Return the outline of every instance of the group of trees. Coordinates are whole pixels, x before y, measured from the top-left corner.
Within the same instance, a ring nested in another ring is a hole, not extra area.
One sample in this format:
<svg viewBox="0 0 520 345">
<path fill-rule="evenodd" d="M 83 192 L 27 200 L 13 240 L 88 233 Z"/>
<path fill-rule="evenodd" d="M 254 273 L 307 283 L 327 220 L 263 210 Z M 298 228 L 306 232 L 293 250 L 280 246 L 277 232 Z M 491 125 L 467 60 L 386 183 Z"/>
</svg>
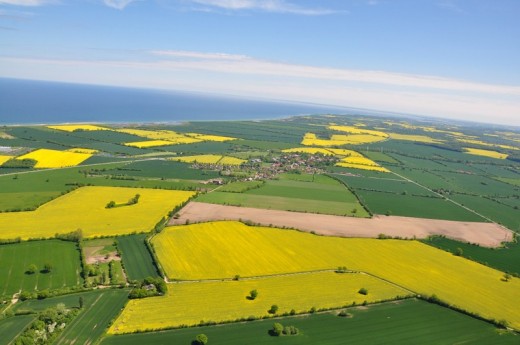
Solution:
<svg viewBox="0 0 520 345">
<path fill-rule="evenodd" d="M 134 288 L 129 292 L 129 298 L 132 299 L 142 298 L 160 295 L 164 295 L 167 291 L 167 284 L 163 279 L 159 277 L 155 278 L 151 277 L 147 277 L 142 281 L 136 283 Z"/>
<path fill-rule="evenodd" d="M 49 344 L 52 343 L 69 323 L 72 321 L 79 311 L 78 309 L 67 309 L 62 302 L 55 307 L 46 309 L 39 314 L 36 320 L 32 322 L 30 326 L 25 329 L 16 339 L 14 343 L 16 345 Z"/>
<path fill-rule="evenodd" d="M 130 199 L 127 203 L 123 204 L 118 204 L 114 201 L 112 200 L 107 203 L 105 207 L 105 208 L 109 209 L 121 206 L 128 206 L 132 205 L 137 204 L 140 198 L 140 194 L 136 194 L 135 196 Z"/>
<path fill-rule="evenodd" d="M 275 323 L 274 322 L 273 327 L 270 331 L 270 334 L 274 336 L 294 335 L 298 335 L 299 333 L 299 329 L 294 326 L 284 326 L 280 323 Z"/>
<path fill-rule="evenodd" d="M 37 273 L 38 269 L 38 267 L 34 264 L 30 264 L 27 268 L 25 272 L 27 274 L 31 275 Z M 53 269 L 53 265 L 50 263 L 46 263 L 43 265 L 43 269 L 39 272 L 44 273 L 50 273 Z"/>
</svg>

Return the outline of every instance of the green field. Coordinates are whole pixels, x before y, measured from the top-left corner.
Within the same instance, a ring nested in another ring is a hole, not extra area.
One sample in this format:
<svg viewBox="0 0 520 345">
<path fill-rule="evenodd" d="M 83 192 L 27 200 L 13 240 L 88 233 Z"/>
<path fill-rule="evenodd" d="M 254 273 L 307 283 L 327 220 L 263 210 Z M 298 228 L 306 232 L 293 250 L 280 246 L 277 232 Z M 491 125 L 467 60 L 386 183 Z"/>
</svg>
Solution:
<svg viewBox="0 0 520 345">
<path fill-rule="evenodd" d="M 12 294 L 21 290 L 29 291 L 78 286 L 82 283 L 79 252 L 75 243 L 56 240 L 50 240 L 46 241 L 35 241 L 12 244 L 0 245 L 0 296 L 11 296 Z M 31 264 L 37 265 L 37 271 L 33 274 L 25 273 Z M 47 273 L 42 272 L 43 268 L 47 262 L 53 266 L 51 272 Z"/>
<path fill-rule="evenodd" d="M 150 161 L 142 161 L 128 164 L 124 166 L 109 170 L 103 173 L 107 174 L 120 175 L 136 177 L 151 177 L 167 179 L 178 179 L 201 180 L 206 180 L 219 177 L 218 171 L 192 169 L 189 164 L 178 162 L 163 160 L 152 160 Z"/>
<path fill-rule="evenodd" d="M 150 277 L 159 277 L 154 261 L 145 243 L 146 235 L 143 234 L 139 235 L 134 235 L 118 237 L 117 240 L 117 245 L 121 254 L 126 273 L 129 280 L 141 280 Z"/>
<path fill-rule="evenodd" d="M 33 321 L 35 317 L 34 315 L 22 315 L 20 316 L 11 317 L 1 320 L 0 321 L 0 345 L 5 345 L 12 344 L 12 341 Z"/>
<path fill-rule="evenodd" d="M 466 221 L 471 221 L 480 222 L 485 221 L 483 218 L 455 204 L 445 200 L 441 197 L 413 183 L 403 180 L 399 180 L 399 177 L 392 175 L 385 179 L 377 178 L 357 177 L 335 174 L 332 175 L 343 181 L 356 192 L 362 203 L 374 214 L 389 214 L 399 216 Z"/>
<path fill-rule="evenodd" d="M 227 192 L 242 193 L 252 189 L 258 188 L 262 186 L 264 182 L 262 181 L 239 181 L 237 182 L 233 182 L 226 185 L 224 185 L 218 188 L 219 193 L 220 192 Z"/>
<path fill-rule="evenodd" d="M 301 345 L 310 344 L 334 345 L 355 344 L 477 344 L 517 344 L 520 336 L 510 333 L 502 334 L 493 326 L 487 323 L 436 305 L 416 300 L 406 300 L 395 303 L 388 303 L 362 308 L 350 308 L 346 310 L 354 316 L 347 318 L 336 316 L 335 312 L 258 321 L 218 326 L 200 327 L 150 333 L 109 336 L 102 341 L 101 345 L 164 344 L 190 344 L 197 334 L 204 333 L 210 338 L 208 344 L 232 345 L 237 344 L 297 344 Z M 274 322 L 279 322 L 285 325 L 293 325 L 299 329 L 302 334 L 295 336 L 272 337 L 268 333 Z"/>
<path fill-rule="evenodd" d="M 322 175 L 313 175 L 281 174 L 278 180 L 268 180 L 258 188 L 244 189 L 242 193 L 232 192 L 226 192 L 226 186 L 213 192 L 198 196 L 197 201 L 238 206 L 304 212 L 354 216 L 359 217 L 368 217 L 369 215 L 356 198 L 344 185 L 332 178 Z M 240 182 L 241 186 L 246 182 Z"/>
<path fill-rule="evenodd" d="M 462 256 L 500 270 L 506 272 L 515 273 L 520 276 L 520 245 L 518 242 L 506 243 L 504 248 L 486 248 L 441 237 L 435 237 L 422 241 L 425 243 L 444 250 L 454 253 L 456 252 L 458 248 L 462 249 Z"/>
<path fill-rule="evenodd" d="M 54 343 L 55 345 L 76 344 L 90 344 L 94 343 L 101 337 L 112 321 L 119 313 L 128 300 L 128 289 L 105 289 L 97 292 L 84 299 L 84 308 L 81 312 L 63 332 Z"/>
</svg>

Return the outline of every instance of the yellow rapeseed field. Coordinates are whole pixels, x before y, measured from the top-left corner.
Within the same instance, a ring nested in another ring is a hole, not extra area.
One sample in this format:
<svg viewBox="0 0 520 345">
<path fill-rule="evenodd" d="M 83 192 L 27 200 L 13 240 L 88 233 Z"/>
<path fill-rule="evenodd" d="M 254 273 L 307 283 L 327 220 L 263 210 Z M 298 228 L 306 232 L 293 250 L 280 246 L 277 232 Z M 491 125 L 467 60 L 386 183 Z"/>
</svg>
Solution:
<svg viewBox="0 0 520 345">
<path fill-rule="evenodd" d="M 85 148 L 72 148 L 65 151 L 68 152 L 83 153 L 90 154 L 94 154 L 99 152 L 98 150 Z"/>
<path fill-rule="evenodd" d="M 167 296 L 130 300 L 120 316 L 110 328 L 109 333 L 113 334 L 133 332 L 137 330 L 156 329 L 186 325 L 196 325 L 202 321 L 226 321 L 246 318 L 252 315 L 258 317 L 267 316 L 271 305 L 278 305 L 278 314 L 287 313 L 293 309 L 297 312 L 309 311 L 312 307 L 319 308 L 328 308 L 341 307 L 352 303 L 373 302 L 408 295 L 407 291 L 365 274 L 354 273 L 338 274 L 331 272 L 321 272 L 233 281 L 220 281 L 168 284 L 168 292 Z M 258 290 L 258 296 L 254 301 L 246 298 L 252 289 Z M 369 290 L 367 295 L 358 294 L 360 287 Z"/>
<path fill-rule="evenodd" d="M 149 141 L 144 141 L 130 142 L 124 143 L 124 145 L 134 147 L 141 148 L 145 148 L 163 146 L 173 145 L 174 144 L 172 141 L 160 140 L 147 140 Z"/>
<path fill-rule="evenodd" d="M 212 135 L 193 133 L 186 133 L 186 135 L 198 139 L 205 141 L 212 141 L 221 142 L 235 140 L 238 138 L 223 136 Z"/>
<path fill-rule="evenodd" d="M 124 128 L 116 130 L 120 132 L 134 135 L 153 140 L 151 144 L 146 144 L 146 142 L 138 142 L 124 143 L 128 146 L 145 147 L 162 146 L 166 145 L 185 144 L 195 143 L 205 141 L 215 141 L 220 142 L 232 140 L 235 140 L 236 138 L 222 136 L 201 134 L 197 133 L 180 133 L 168 130 L 154 130 L 132 129 L 126 129 Z M 170 144 L 161 144 L 161 141 L 168 141 Z M 157 144 L 154 145 L 153 142 Z M 148 146 L 141 146 L 146 145 Z"/>
<path fill-rule="evenodd" d="M 334 268 L 340 266 L 369 273 L 400 285 L 422 295 L 436 294 L 442 300 L 487 318 L 506 319 L 515 329 L 520 329 L 520 309 L 517 302 L 520 298 L 520 279 L 514 277 L 507 283 L 502 281 L 503 273 L 499 271 L 466 259 L 415 241 L 342 238 L 319 236 L 296 231 L 261 227 L 250 227 L 238 222 L 214 222 L 166 228 L 152 240 L 158 257 L 168 277 L 178 279 L 230 278 L 237 274 L 243 277 Z"/>
<path fill-rule="evenodd" d="M 210 164 L 233 165 L 239 165 L 247 161 L 235 157 L 216 155 L 209 154 L 207 155 L 183 156 L 170 158 L 170 160 L 183 162 L 188 163 L 194 163 L 196 162 L 202 164 Z"/>
<path fill-rule="evenodd" d="M 493 158 L 501 159 L 505 159 L 509 156 L 506 154 L 500 153 L 496 151 L 480 149 L 470 148 L 464 148 L 465 152 L 469 154 L 483 156 Z"/>
<path fill-rule="evenodd" d="M 331 136 L 331 140 L 334 141 L 340 141 L 344 142 L 344 144 L 356 145 L 363 144 L 368 144 L 378 142 L 386 139 L 385 137 L 372 135 L 368 134 L 350 134 L 346 135 L 340 134 L 336 134 Z"/>
<path fill-rule="evenodd" d="M 340 162 L 336 163 L 336 166 L 347 168 L 356 169 L 367 170 L 383 172 L 390 172 L 389 170 L 383 167 L 379 166 L 375 166 L 369 165 L 359 164 L 344 162 Z"/>
<path fill-rule="evenodd" d="M 307 147 L 297 147 L 299 148 L 294 148 L 286 149 L 282 150 L 282 152 L 289 153 L 304 153 L 315 154 L 319 153 L 325 155 L 334 155 L 332 151 L 330 150 L 325 148 Z"/>
<path fill-rule="evenodd" d="M 0 213 L 0 239 L 11 239 L 19 237 L 23 239 L 44 237 L 45 238 L 51 237 L 58 233 L 67 233 L 81 228 L 85 237 L 127 234 L 134 232 L 146 232 L 151 230 L 159 220 L 175 207 L 188 199 L 196 193 L 192 192 L 136 188 L 108 187 L 82 187 L 40 206 L 36 211 Z M 124 204 L 137 194 L 141 194 L 137 204 L 108 209 L 104 207 L 112 200 L 117 204 Z"/>
<path fill-rule="evenodd" d="M 327 127 L 331 130 L 349 133 L 354 134 L 366 134 L 372 136 L 376 136 L 384 138 L 386 138 L 389 136 L 385 132 L 372 130 L 365 129 L 352 126 L 351 126 L 330 125 L 332 126 Z"/>
<path fill-rule="evenodd" d="M 240 159 L 235 157 L 227 156 L 223 156 L 218 162 L 218 164 L 225 165 L 240 165 L 246 162 L 246 160 Z"/>
<path fill-rule="evenodd" d="M 377 142 L 385 139 L 385 137 L 378 136 L 367 134 L 360 134 L 338 135 L 333 135 L 328 139 L 321 139 L 317 137 L 315 133 L 306 133 L 303 138 L 301 142 L 302 145 L 311 146 L 322 146 L 329 147 L 347 145 L 355 145 L 371 143 Z"/>
<path fill-rule="evenodd" d="M 109 128 L 94 125 L 84 124 L 76 124 L 74 125 L 52 125 L 46 126 L 47 128 L 65 131 L 70 132 L 72 132 L 76 130 L 93 131 L 102 130 L 112 130 Z"/>
<path fill-rule="evenodd" d="M 38 149 L 27 154 L 15 158 L 19 160 L 28 159 L 32 159 L 37 161 L 35 168 L 58 168 L 62 167 L 75 166 L 81 163 L 92 156 L 92 154 L 86 153 L 79 153 L 67 151 L 60 151 L 48 149 Z"/>
<path fill-rule="evenodd" d="M 0 155 L 0 166 L 2 165 L 9 160 L 13 158 L 12 156 L 2 155 Z"/>
<path fill-rule="evenodd" d="M 467 143 L 471 144 L 484 146 L 489 147 L 496 147 L 504 149 L 519 150 L 520 150 L 520 147 L 511 146 L 509 145 L 495 144 L 484 142 L 480 140 L 469 139 L 459 138 L 455 138 L 460 142 Z"/>
<path fill-rule="evenodd" d="M 342 160 L 335 164 L 341 167 L 358 169 L 385 172 L 389 172 L 389 170 L 381 166 L 375 162 L 359 154 L 340 159 Z"/>
<path fill-rule="evenodd" d="M 201 142 L 202 140 L 187 136 L 183 134 L 168 130 L 154 130 L 132 129 L 119 129 L 116 131 L 120 132 L 134 135 L 149 139 L 156 140 L 160 140 L 169 141 L 173 144 L 185 144 L 192 143 Z"/>
<path fill-rule="evenodd" d="M 209 154 L 207 155 L 202 155 L 186 156 L 176 157 L 170 158 L 170 160 L 183 162 L 188 163 L 195 163 L 195 162 L 203 164 L 216 164 L 223 157 L 220 155 L 215 155 Z"/>
<path fill-rule="evenodd" d="M 412 135 L 393 133 L 389 133 L 390 138 L 396 140 L 410 141 L 428 143 L 441 143 L 443 142 L 427 136 L 421 135 Z"/>
</svg>

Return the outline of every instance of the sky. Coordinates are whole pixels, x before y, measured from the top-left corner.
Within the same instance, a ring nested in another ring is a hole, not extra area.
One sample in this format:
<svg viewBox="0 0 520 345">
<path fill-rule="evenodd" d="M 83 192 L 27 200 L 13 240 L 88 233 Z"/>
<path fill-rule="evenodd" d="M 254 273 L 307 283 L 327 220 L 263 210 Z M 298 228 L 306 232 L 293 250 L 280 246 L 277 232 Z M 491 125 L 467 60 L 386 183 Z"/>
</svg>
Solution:
<svg viewBox="0 0 520 345">
<path fill-rule="evenodd" d="M 133 87 L 205 92 L 259 99 L 274 99 L 363 108 L 411 114 L 514 125 L 520 125 L 520 0 L 184 0 L 0 0 L 0 77 Z"/>
</svg>

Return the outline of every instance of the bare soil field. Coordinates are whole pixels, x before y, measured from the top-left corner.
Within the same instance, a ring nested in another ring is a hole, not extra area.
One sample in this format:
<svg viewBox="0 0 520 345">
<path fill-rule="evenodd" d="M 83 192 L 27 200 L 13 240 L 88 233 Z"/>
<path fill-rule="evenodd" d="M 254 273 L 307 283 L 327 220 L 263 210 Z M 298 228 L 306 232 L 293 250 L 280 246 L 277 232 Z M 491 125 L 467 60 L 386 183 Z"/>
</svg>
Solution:
<svg viewBox="0 0 520 345">
<path fill-rule="evenodd" d="M 181 225 L 189 221 L 190 223 L 223 220 L 235 220 L 248 221 L 266 226 L 287 227 L 329 236 L 374 238 L 381 234 L 393 237 L 422 239 L 432 235 L 442 235 L 452 239 L 488 247 L 498 247 L 503 242 L 512 241 L 513 235 L 511 231 L 497 224 L 491 223 L 453 221 L 395 216 L 381 216 L 377 215 L 370 219 L 295 212 L 260 209 L 195 202 L 191 202 L 179 212 L 179 218 L 170 220 L 169 225 Z"/>
</svg>

